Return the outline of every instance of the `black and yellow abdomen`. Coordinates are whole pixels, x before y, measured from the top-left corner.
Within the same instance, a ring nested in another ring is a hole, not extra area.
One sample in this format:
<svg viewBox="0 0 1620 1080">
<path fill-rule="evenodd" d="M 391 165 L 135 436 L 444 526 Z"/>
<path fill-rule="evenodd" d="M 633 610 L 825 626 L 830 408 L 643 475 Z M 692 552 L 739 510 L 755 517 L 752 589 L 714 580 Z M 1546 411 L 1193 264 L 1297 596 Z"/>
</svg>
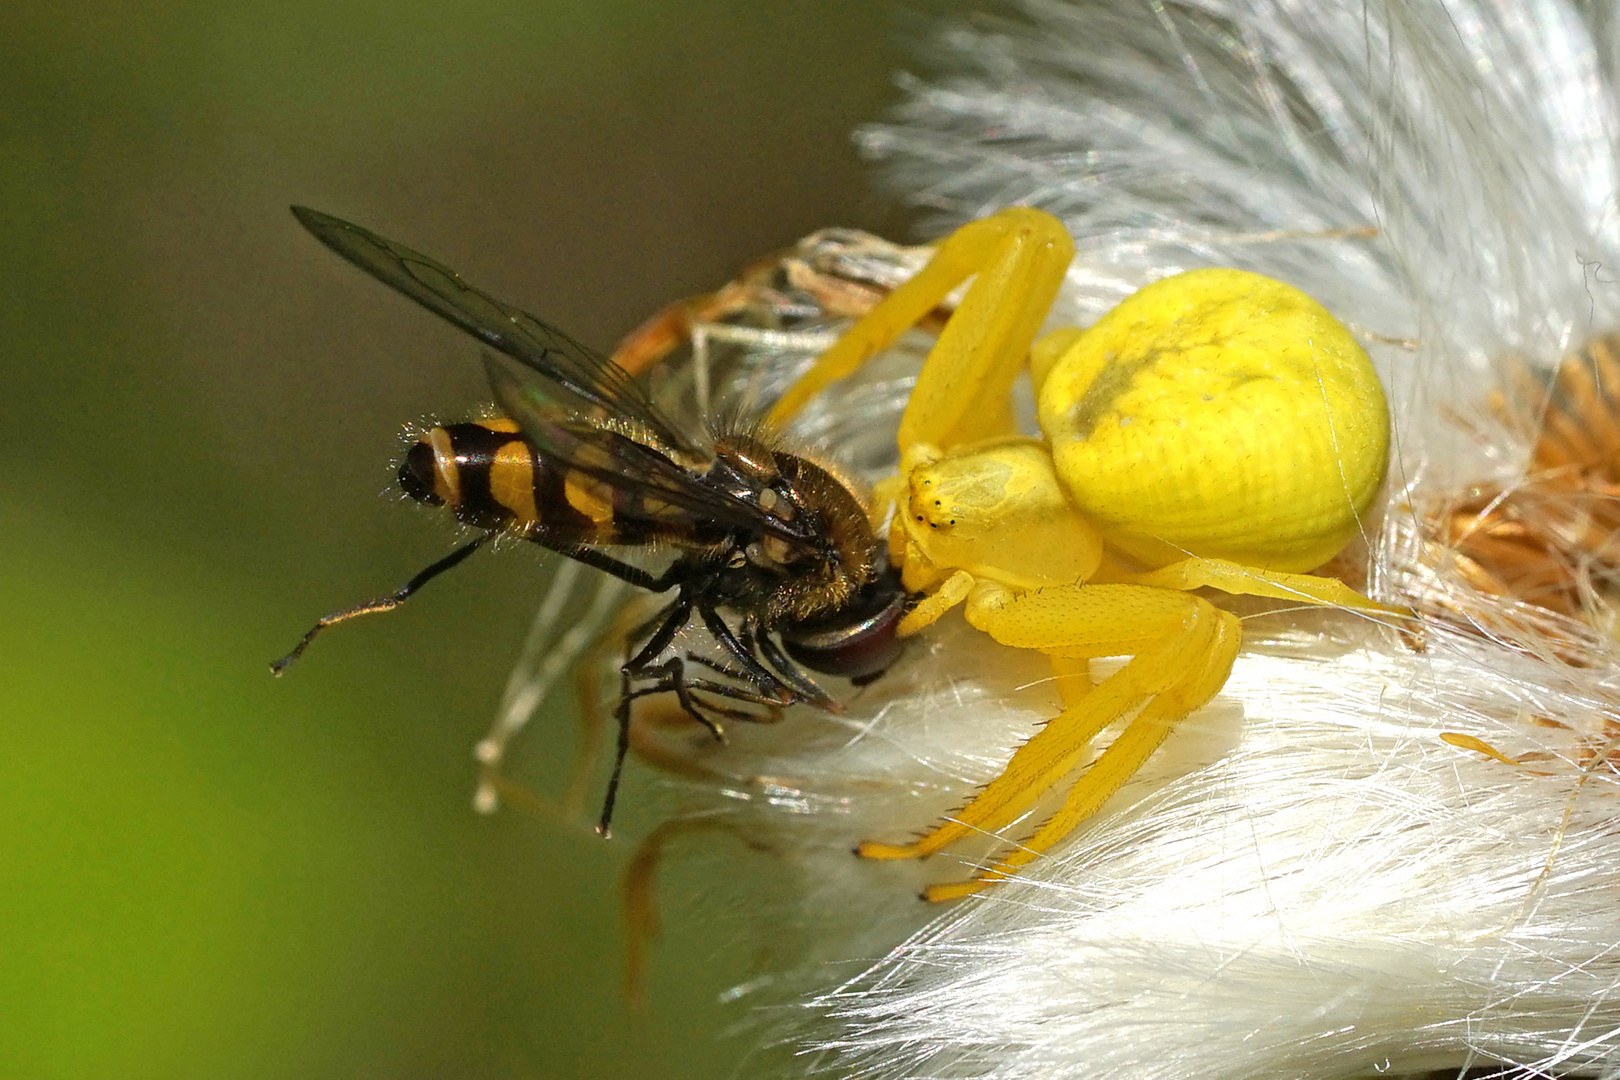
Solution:
<svg viewBox="0 0 1620 1080">
<path fill-rule="evenodd" d="M 398 474 L 400 485 L 407 496 L 430 505 L 447 505 L 462 523 L 481 529 L 528 533 L 544 532 L 550 539 L 576 538 L 581 542 L 611 542 L 614 533 L 612 495 L 601 483 L 567 469 L 559 469 L 540 456 L 509 419 L 495 417 L 488 420 L 437 426 L 422 434 L 401 463 Z"/>
</svg>

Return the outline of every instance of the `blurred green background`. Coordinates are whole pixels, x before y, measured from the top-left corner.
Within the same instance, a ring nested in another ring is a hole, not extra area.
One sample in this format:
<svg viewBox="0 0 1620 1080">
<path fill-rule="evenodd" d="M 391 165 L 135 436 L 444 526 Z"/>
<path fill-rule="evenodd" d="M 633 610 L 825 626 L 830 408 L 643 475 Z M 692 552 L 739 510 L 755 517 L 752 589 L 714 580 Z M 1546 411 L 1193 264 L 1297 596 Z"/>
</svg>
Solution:
<svg viewBox="0 0 1620 1080">
<path fill-rule="evenodd" d="M 427 251 L 603 349 L 668 299 L 717 286 L 746 261 L 826 224 L 904 233 L 899 212 L 872 192 L 846 138 L 852 126 L 882 114 L 899 57 L 888 10 L 865 2 L 748 5 L 732 2 L 202 3 L 9 5 L 0 35 L 1 411 L 8 436 L 0 508 L 0 1077 L 707 1077 L 727 1074 L 753 1047 L 716 996 L 751 972 L 722 929 L 701 868 L 673 866 L 662 889 L 670 921 L 642 1016 L 621 999 L 618 879 L 630 846 L 514 811 L 483 819 L 471 812 L 472 757 L 544 585 L 544 557 L 518 549 L 480 557 L 397 614 L 331 634 L 289 678 L 274 683 L 265 668 L 320 613 L 390 589 L 450 547 L 455 530 L 386 493 L 403 422 L 466 416 L 484 398 L 474 345 L 344 265 L 298 229 L 285 207 L 296 200 L 351 218 Z M 516 750 L 541 788 L 561 784 L 570 720 L 546 716 Z"/>
</svg>

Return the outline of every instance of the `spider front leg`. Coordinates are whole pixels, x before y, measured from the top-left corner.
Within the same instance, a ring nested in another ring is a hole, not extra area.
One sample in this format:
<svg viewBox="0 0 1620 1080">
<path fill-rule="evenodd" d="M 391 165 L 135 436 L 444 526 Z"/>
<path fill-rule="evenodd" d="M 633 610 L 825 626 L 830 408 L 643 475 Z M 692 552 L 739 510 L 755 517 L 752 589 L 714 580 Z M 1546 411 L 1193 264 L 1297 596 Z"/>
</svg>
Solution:
<svg viewBox="0 0 1620 1080">
<path fill-rule="evenodd" d="M 921 443 L 945 447 L 1015 433 L 1010 400 L 1011 385 L 1026 362 L 1032 342 L 1046 318 L 1074 252 L 1072 239 L 1057 218 L 1033 208 L 1013 207 L 965 225 L 943 241 L 926 267 L 866 314 L 785 393 L 769 414 L 768 423 L 780 426 L 830 383 L 851 374 L 925 317 L 971 274 L 977 276 L 931 351 L 901 420 L 898 437 L 902 450 Z"/>
<path fill-rule="evenodd" d="M 968 621 L 1005 645 L 1038 649 L 1064 661 L 1129 653 L 1133 659 L 1058 715 L 1016 752 L 1004 770 L 964 807 L 909 844 L 864 843 L 856 850 L 864 857 L 882 859 L 915 858 L 930 854 L 973 834 L 1004 829 L 1029 811 L 1041 796 L 1074 770 L 1098 734 L 1133 711 L 1136 715 L 1099 759 L 1076 781 L 1060 811 L 1008 854 L 966 882 L 930 887 L 924 898 L 935 902 L 966 895 L 1002 879 L 1050 848 L 1091 815 L 1135 773 L 1181 719 L 1211 699 L 1225 682 L 1238 651 L 1240 631 L 1236 617 L 1197 597 L 1136 585 L 1103 585 L 1048 588 L 1019 595 L 1001 587 L 981 582 L 968 602 Z"/>
</svg>

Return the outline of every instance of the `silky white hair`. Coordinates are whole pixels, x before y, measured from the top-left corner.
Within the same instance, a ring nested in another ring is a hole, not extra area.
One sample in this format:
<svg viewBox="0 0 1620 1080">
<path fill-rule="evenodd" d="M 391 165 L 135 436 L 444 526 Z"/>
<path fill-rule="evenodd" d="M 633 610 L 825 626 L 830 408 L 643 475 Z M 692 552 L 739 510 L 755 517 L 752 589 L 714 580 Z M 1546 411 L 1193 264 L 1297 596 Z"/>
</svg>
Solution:
<svg viewBox="0 0 1620 1080">
<path fill-rule="evenodd" d="M 785 923 L 810 928 L 807 955 L 753 993 L 788 1030 L 806 1070 L 861 1077 L 1281 1077 L 1409 1074 L 1511 1065 L 1525 1075 L 1620 1075 L 1619 650 L 1599 619 L 1559 618 L 1474 589 L 1432 527 L 1435 513 L 1473 489 L 1508 492 L 1523 480 L 1539 403 L 1491 408 L 1491 391 L 1552 370 L 1564 355 L 1616 324 L 1616 61 L 1615 12 L 1556 0 L 1353 2 L 1346 0 L 1026 0 L 935 27 L 921 47 L 930 75 L 907 79 L 905 104 L 859 140 L 898 191 L 936 214 L 934 233 L 1013 202 L 1040 206 L 1064 218 L 1080 249 L 1051 323 L 1086 325 L 1138 286 L 1196 265 L 1233 265 L 1275 276 L 1310 292 L 1361 336 L 1388 387 L 1397 437 L 1384 508 L 1357 546 L 1371 594 L 1428 616 L 1404 627 L 1350 613 L 1222 600 L 1245 616 L 1245 644 L 1230 680 L 1093 819 L 1015 880 L 939 910 L 913 899 L 920 882 L 967 877 L 990 840 L 917 863 L 863 863 L 848 853 L 857 839 L 902 840 L 963 803 L 1058 706 L 1043 658 L 997 646 L 953 617 L 921 636 L 903 661 L 834 717 L 800 709 L 774 727 L 735 727 L 725 747 L 662 731 L 642 739 L 693 827 L 720 821 L 792 867 L 796 887 L 746 925 L 765 937 Z M 917 335 L 808 409 L 792 434 L 859 476 L 893 469 L 893 426 L 926 340 Z M 787 383 L 836 322 L 745 334 L 706 376 L 703 406 L 747 415 Z M 512 684 L 532 709 L 539 667 L 573 658 L 553 643 Z M 885 272 L 902 277 L 924 254 L 893 248 Z M 606 622 L 570 620 L 576 640 Z M 1000 840 L 1026 834 L 1039 812 Z"/>
</svg>

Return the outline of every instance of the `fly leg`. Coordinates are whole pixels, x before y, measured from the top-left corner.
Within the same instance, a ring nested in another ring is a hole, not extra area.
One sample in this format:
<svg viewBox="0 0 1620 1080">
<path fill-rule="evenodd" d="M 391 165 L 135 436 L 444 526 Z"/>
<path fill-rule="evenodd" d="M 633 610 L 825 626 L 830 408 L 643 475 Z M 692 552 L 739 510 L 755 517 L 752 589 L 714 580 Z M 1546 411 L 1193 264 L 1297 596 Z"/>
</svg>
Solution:
<svg viewBox="0 0 1620 1080">
<path fill-rule="evenodd" d="M 752 627 L 744 627 L 744 642 L 757 649 L 764 658 L 779 674 L 798 699 L 832 713 L 841 713 L 844 709 L 842 703 L 831 697 L 807 676 L 795 662 L 785 655 L 768 634 L 758 632 Z"/>
<path fill-rule="evenodd" d="M 637 630 L 635 637 L 657 624 L 647 642 L 621 666 L 621 696 L 615 711 L 615 718 L 618 723 L 618 738 L 614 763 L 597 828 L 598 833 L 605 838 L 611 836 L 611 819 L 624 763 L 630 744 L 631 681 L 646 673 L 653 659 L 667 647 L 690 616 L 692 603 L 683 590 L 671 604 Z"/>
<path fill-rule="evenodd" d="M 614 764 L 597 829 L 604 837 L 609 836 L 613 809 L 631 739 L 631 705 L 638 698 L 664 692 L 674 692 L 683 710 L 720 740 L 724 735 L 714 716 L 760 722 L 758 715 L 716 702 L 698 700 L 693 691 L 763 706 L 773 710 L 791 701 L 791 689 L 766 672 L 716 615 L 712 620 L 724 633 L 715 632 L 716 639 L 734 656 L 747 658 L 748 665 L 743 673 L 717 668 L 729 677 L 741 676 L 739 685 L 686 677 L 686 660 L 709 664 L 689 655 L 657 661 L 689 619 L 695 605 L 684 589 L 672 603 L 639 627 L 629 638 L 632 642 L 647 634 L 646 642 L 621 666 L 621 694 L 615 713 L 619 734 Z M 635 682 L 651 679 L 651 685 L 635 687 Z M 754 678 L 753 669 L 758 667 L 765 679 Z M 701 582 L 692 591 L 702 594 Z"/>
<path fill-rule="evenodd" d="M 717 642 L 744 667 L 742 678 L 763 690 L 769 688 L 778 694 L 778 705 L 787 705 L 799 700 L 806 700 L 818 705 L 823 705 L 820 689 L 804 680 L 785 682 L 757 658 L 758 637 L 751 623 L 745 623 L 741 641 L 713 608 L 702 608 L 701 612 L 706 627 Z"/>
<path fill-rule="evenodd" d="M 317 636 L 328 627 L 362 615 L 385 612 L 400 606 L 425 584 L 460 564 L 491 538 L 493 534 L 487 532 L 432 564 L 413 577 L 402 587 L 393 593 L 372 599 L 347 609 L 324 616 L 304 635 L 290 652 L 270 665 L 272 674 L 279 677 L 287 667 L 299 658 Z"/>
</svg>

